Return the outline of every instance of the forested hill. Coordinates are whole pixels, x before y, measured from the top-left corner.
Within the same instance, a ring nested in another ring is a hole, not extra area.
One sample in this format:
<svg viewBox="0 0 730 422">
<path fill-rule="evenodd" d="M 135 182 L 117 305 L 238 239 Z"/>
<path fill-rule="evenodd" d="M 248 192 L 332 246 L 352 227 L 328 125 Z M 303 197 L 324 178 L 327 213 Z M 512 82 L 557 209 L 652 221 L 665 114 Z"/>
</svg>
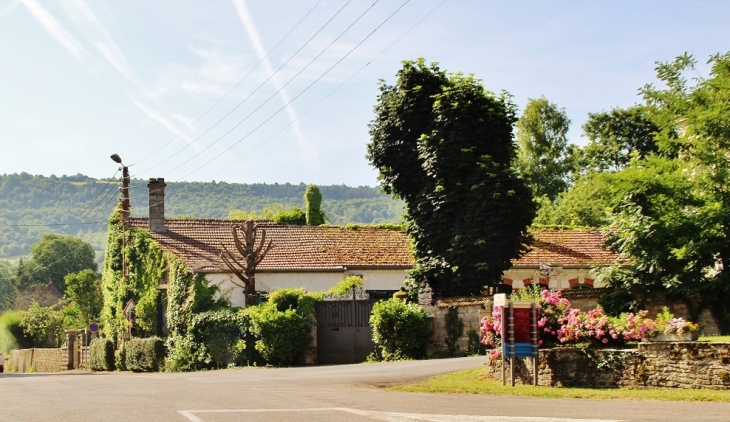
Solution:
<svg viewBox="0 0 730 422">
<path fill-rule="evenodd" d="M 13 258 L 27 254 L 31 245 L 40 239 L 42 233 L 55 232 L 78 236 L 92 244 L 97 251 L 101 249 L 105 239 L 105 222 L 117 200 L 119 183 L 115 181 L 93 179 L 83 175 L 50 177 L 22 173 L 0 175 L 0 259 Z M 166 213 L 169 217 L 224 218 L 234 209 L 259 213 L 265 208 L 279 205 L 288 208 L 295 206 L 302 208 L 306 184 L 242 184 L 219 182 L 170 182 L 166 190 Z M 330 224 L 362 223 L 369 224 L 400 222 L 404 204 L 382 193 L 378 187 L 318 186 L 323 196 L 322 206 Z M 148 204 L 146 181 L 134 179 L 131 183 L 130 195 L 133 216 L 146 216 Z"/>
</svg>

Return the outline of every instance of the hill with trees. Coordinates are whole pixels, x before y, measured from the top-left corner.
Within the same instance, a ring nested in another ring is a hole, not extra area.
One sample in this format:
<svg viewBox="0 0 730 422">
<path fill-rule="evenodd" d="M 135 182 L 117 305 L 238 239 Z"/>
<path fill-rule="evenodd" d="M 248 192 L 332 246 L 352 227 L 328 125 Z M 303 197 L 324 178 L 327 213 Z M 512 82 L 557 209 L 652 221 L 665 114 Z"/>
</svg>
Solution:
<svg viewBox="0 0 730 422">
<path fill-rule="evenodd" d="M 119 181 L 94 179 L 80 174 L 73 176 L 45 176 L 23 173 L 0 175 L 0 259 L 14 260 L 29 253 L 31 245 L 39 241 L 44 233 L 55 233 L 76 236 L 91 244 L 96 251 L 101 251 L 104 245 L 106 221 L 117 201 Z M 230 215 L 252 214 L 263 215 L 268 211 L 304 207 L 305 184 L 240 184 L 239 183 L 214 182 L 169 182 L 166 191 L 166 213 L 168 217 L 226 218 Z M 373 224 L 400 222 L 404 203 L 393 199 L 374 187 L 333 185 L 319 187 L 322 197 L 321 207 L 329 224 L 343 225 L 348 223 Z M 130 193 L 133 216 L 146 216 L 148 211 L 146 180 L 132 179 Z"/>
</svg>

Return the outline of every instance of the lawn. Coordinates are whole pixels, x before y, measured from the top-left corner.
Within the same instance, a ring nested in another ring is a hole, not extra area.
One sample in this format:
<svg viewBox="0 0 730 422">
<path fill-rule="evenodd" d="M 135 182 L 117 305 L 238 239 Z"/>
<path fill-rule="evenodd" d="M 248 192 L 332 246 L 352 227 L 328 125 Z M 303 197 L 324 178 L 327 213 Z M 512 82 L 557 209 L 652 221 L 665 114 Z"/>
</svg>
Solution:
<svg viewBox="0 0 730 422">
<path fill-rule="evenodd" d="M 730 391 L 726 390 L 692 389 L 632 389 L 628 388 L 604 389 L 552 387 L 540 386 L 502 386 L 501 382 L 488 376 L 484 368 L 476 368 L 470 370 L 439 376 L 418 383 L 389 387 L 393 391 L 436 393 L 480 394 L 489 395 L 510 395 L 547 398 L 573 398 L 611 400 L 648 400 L 681 401 L 730 402 Z"/>
<path fill-rule="evenodd" d="M 730 342 L 730 336 L 726 335 L 725 336 L 717 335 L 706 335 L 708 336 L 703 336 L 699 337 L 699 341 L 721 342 Z"/>
</svg>

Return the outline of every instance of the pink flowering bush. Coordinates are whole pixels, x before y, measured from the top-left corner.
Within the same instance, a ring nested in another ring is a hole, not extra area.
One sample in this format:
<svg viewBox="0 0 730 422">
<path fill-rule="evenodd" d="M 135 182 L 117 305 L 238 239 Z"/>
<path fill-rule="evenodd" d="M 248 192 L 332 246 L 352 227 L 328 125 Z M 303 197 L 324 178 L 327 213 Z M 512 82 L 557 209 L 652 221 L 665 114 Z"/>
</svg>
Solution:
<svg viewBox="0 0 730 422">
<path fill-rule="evenodd" d="M 657 330 L 657 323 L 647 317 L 648 311 L 642 311 L 636 314 L 627 312 L 619 317 L 609 317 L 601 307 L 587 312 L 582 312 L 577 309 L 572 309 L 569 301 L 561 296 L 561 291 L 553 291 L 543 290 L 533 298 L 538 302 L 538 326 L 541 340 L 540 344 L 552 345 L 563 344 L 590 343 L 595 346 L 602 347 L 613 347 L 620 346 L 630 341 L 639 341 L 648 337 Z M 481 321 L 482 344 L 495 349 L 489 351 L 490 359 L 497 359 L 501 357 L 501 307 L 494 307 L 491 316 L 484 317 Z"/>
</svg>

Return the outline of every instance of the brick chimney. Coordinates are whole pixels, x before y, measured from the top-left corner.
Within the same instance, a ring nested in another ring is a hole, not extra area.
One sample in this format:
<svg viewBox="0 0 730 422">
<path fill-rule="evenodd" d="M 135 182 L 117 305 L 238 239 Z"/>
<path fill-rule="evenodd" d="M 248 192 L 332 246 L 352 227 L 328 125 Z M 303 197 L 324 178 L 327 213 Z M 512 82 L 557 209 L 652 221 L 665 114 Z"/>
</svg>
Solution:
<svg viewBox="0 0 730 422">
<path fill-rule="evenodd" d="M 149 191 L 149 228 L 150 232 L 156 232 L 161 233 L 166 232 L 164 207 L 166 182 L 164 182 L 164 178 L 150 178 L 147 184 Z"/>
</svg>

